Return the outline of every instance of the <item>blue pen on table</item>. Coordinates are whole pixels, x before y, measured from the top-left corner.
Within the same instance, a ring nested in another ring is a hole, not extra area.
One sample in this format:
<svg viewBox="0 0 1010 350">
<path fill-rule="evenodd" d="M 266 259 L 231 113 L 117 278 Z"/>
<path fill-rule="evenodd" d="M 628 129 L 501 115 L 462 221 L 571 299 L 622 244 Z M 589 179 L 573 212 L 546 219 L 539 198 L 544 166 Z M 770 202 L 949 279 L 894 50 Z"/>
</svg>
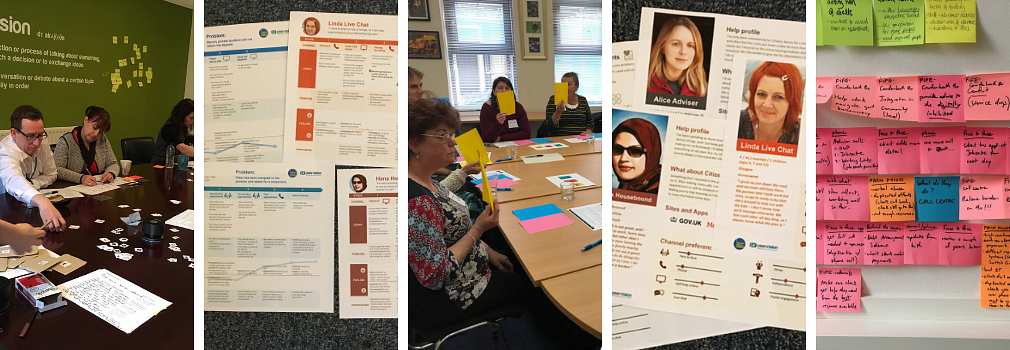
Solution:
<svg viewBox="0 0 1010 350">
<path fill-rule="evenodd" d="M 511 191 L 514 189 L 508 188 L 496 188 L 496 190 L 501 191 Z"/>
<path fill-rule="evenodd" d="M 582 252 L 586 251 L 602 243 L 602 239 L 601 239 L 597 241 L 589 245 L 588 245 L 581 249 Z"/>
<path fill-rule="evenodd" d="M 496 162 L 509 161 L 514 159 L 510 157 L 511 158 L 507 158 L 496 160 L 494 161 Z"/>
</svg>

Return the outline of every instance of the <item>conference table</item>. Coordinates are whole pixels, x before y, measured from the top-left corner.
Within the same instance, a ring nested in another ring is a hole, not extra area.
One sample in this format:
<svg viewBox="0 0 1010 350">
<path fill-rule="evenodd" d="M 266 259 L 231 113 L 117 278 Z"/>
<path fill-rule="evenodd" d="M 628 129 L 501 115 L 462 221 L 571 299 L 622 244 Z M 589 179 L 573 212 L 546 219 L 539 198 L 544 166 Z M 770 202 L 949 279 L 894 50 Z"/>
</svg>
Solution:
<svg viewBox="0 0 1010 350">
<path fill-rule="evenodd" d="M 575 138 L 573 136 L 565 136 L 561 137 L 549 137 L 545 138 L 557 143 L 563 143 L 569 147 L 545 150 L 537 150 L 527 145 L 516 146 L 517 152 L 519 158 L 507 161 L 497 162 L 495 163 L 522 162 L 521 156 L 551 153 L 557 153 L 565 157 L 573 155 L 578 155 L 594 153 L 600 154 L 604 145 L 602 141 L 597 139 L 594 143 L 590 144 L 586 142 L 576 143 L 568 143 L 565 139 Z M 490 153 L 490 160 L 494 161 L 507 158 L 506 147 L 496 147 L 491 143 L 484 144 Z"/>
<path fill-rule="evenodd" d="M 502 170 L 522 179 L 511 187 L 513 191 L 497 191 L 496 196 L 502 213 L 499 218 L 499 227 L 519 261 L 534 285 L 541 286 L 555 305 L 575 323 L 597 338 L 602 338 L 602 248 L 598 247 L 582 252 L 582 248 L 602 238 L 602 230 L 593 230 L 567 209 L 602 202 L 602 144 L 570 143 L 560 140 L 571 137 L 550 138 L 570 146 L 547 151 L 536 151 L 527 146 L 518 146 L 520 155 L 524 155 L 524 147 L 529 154 L 548 153 L 563 153 L 564 161 L 526 164 L 521 160 L 494 163 L 489 170 Z M 573 224 L 530 234 L 521 225 L 512 211 L 551 203 L 556 204 Z M 577 189 L 573 200 L 567 201 L 561 199 L 559 187 L 545 177 L 577 173 L 595 184 Z M 494 161 L 496 152 L 505 153 L 502 149 L 488 148 Z"/>
<path fill-rule="evenodd" d="M 192 230 L 166 224 L 164 241 L 151 244 L 142 240 L 140 226 L 127 226 L 120 218 L 139 208 L 142 219 L 149 219 L 156 212 L 166 221 L 194 206 L 194 185 L 192 171 L 173 169 L 156 169 L 148 165 L 133 165 L 130 175 L 138 175 L 150 181 L 137 185 L 128 185 L 100 194 L 111 198 L 102 201 L 94 196 L 75 198 L 65 207 L 58 209 L 69 225 L 80 225 L 79 229 L 68 229 L 61 233 L 47 234 L 45 248 L 59 254 L 69 254 L 84 260 L 86 264 L 67 275 L 52 271 L 42 273 L 52 282 L 58 285 L 100 269 L 105 269 L 168 301 L 172 304 L 129 334 L 122 331 L 71 301 L 65 306 L 42 313 L 34 320 L 25 338 L 19 338 L 19 333 L 34 311 L 31 305 L 17 294 L 11 279 L 11 308 L 0 317 L 0 343 L 11 349 L 71 349 L 75 348 L 130 349 L 185 349 L 194 347 L 194 270 L 182 255 L 195 256 L 194 234 Z M 42 225 L 37 209 L 29 209 L 10 195 L 4 194 L 0 201 L 0 219 L 13 223 L 29 223 L 37 227 Z M 125 237 L 129 246 L 126 250 L 135 255 L 128 261 L 117 259 L 114 254 L 97 248 L 103 237 L 115 241 Z M 75 185 L 58 180 L 51 188 L 60 188 Z M 169 242 L 178 244 L 180 252 L 169 251 Z M 125 229 L 120 235 L 110 232 L 117 228 Z M 182 202 L 177 205 L 168 201 L 173 199 Z M 137 247 L 143 248 L 143 252 L 134 252 Z M 170 262 L 167 258 L 176 258 L 178 262 Z M 105 223 L 95 223 L 96 219 L 102 219 Z M 130 208 L 118 208 L 125 203 Z"/>
</svg>

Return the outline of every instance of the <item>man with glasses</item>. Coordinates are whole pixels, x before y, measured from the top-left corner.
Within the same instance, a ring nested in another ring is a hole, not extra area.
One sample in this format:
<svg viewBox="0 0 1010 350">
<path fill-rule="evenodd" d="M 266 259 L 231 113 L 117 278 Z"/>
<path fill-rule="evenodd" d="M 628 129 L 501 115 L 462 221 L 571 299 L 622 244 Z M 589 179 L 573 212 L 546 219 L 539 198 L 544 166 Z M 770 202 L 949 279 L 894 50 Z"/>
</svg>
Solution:
<svg viewBox="0 0 1010 350">
<path fill-rule="evenodd" d="M 66 226 L 65 220 L 56 208 L 39 190 L 52 184 L 57 179 L 57 170 L 51 149 L 45 141 L 47 135 L 44 129 L 44 121 L 41 112 L 32 106 L 23 105 L 16 108 L 12 114 L 10 135 L 0 141 L 0 183 L 5 191 L 22 202 L 39 208 L 41 218 L 49 231 L 62 231 Z"/>
</svg>

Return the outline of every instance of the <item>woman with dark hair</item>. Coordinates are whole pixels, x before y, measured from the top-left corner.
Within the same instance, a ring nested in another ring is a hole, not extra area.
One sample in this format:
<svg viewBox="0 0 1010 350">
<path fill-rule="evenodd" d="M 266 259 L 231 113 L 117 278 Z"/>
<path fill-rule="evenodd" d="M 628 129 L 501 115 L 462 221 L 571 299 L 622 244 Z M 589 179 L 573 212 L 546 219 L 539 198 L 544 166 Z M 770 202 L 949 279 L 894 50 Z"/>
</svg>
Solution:
<svg viewBox="0 0 1010 350">
<path fill-rule="evenodd" d="M 530 128 L 526 112 L 524 108 L 516 99 L 513 90 L 513 86 L 510 80 L 505 77 L 497 77 L 492 84 L 493 90 L 489 99 L 483 104 L 480 113 L 480 127 L 482 141 L 490 143 L 502 141 L 522 140 L 530 138 Z M 503 92 L 512 92 L 515 103 L 515 113 L 510 115 L 500 111 L 497 95 Z"/>
<path fill-rule="evenodd" d="M 167 148 L 171 146 L 176 148 L 178 154 L 183 154 L 193 158 L 194 154 L 194 138 L 193 134 L 194 126 L 194 100 L 186 98 L 180 101 L 173 109 L 170 117 L 159 132 L 152 158 L 152 163 L 159 164 L 165 162 Z"/>
<path fill-rule="evenodd" d="M 568 72 L 563 75 L 561 81 L 568 84 L 568 96 L 561 101 L 556 103 L 556 99 L 561 100 L 561 98 L 552 95 L 547 103 L 546 110 L 547 120 L 545 120 L 545 126 L 550 136 L 586 135 L 591 134 L 594 123 L 589 105 L 587 99 L 583 96 L 575 94 L 579 87 L 579 81 L 577 73 L 573 72 Z M 571 102 L 578 102 L 572 105 Z"/>
<path fill-rule="evenodd" d="M 661 170 L 662 148 L 662 142 L 658 129 L 651 123 L 639 117 L 622 121 L 614 130 L 612 135 L 613 139 L 613 170 L 619 181 L 618 189 L 625 190 L 658 194 Z"/>
<path fill-rule="evenodd" d="M 111 129 L 111 117 L 105 109 L 95 106 L 91 106 L 86 109 L 83 125 L 77 127 L 65 134 L 57 141 L 54 158 L 57 168 L 57 179 L 92 186 L 100 182 L 107 183 L 114 180 L 120 169 L 119 165 L 110 143 L 104 134 Z"/>
<path fill-rule="evenodd" d="M 367 187 L 367 182 L 366 177 L 360 174 L 357 174 L 352 177 L 351 182 L 352 189 L 356 192 L 360 193 L 364 191 Z"/>
<path fill-rule="evenodd" d="M 705 97 L 707 92 L 707 82 L 704 67 L 704 53 L 702 40 L 699 29 L 688 17 L 676 16 L 664 22 L 655 40 L 650 53 L 649 75 L 650 79 L 647 92 L 675 95 Z"/>
<path fill-rule="evenodd" d="M 802 98 L 804 82 L 799 69 L 793 64 L 774 62 L 764 62 L 754 70 L 748 85 L 749 91 L 748 108 L 741 112 L 738 138 L 786 144 L 798 144 L 800 129 L 800 123 L 799 116 L 802 112 Z"/>
</svg>

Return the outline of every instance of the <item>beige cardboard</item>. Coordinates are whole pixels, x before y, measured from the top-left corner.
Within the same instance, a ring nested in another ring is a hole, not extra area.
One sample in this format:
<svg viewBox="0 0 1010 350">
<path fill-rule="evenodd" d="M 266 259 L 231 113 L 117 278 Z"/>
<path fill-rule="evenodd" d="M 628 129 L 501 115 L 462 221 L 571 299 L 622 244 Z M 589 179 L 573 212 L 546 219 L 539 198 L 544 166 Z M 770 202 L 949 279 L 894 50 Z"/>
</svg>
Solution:
<svg viewBox="0 0 1010 350">
<path fill-rule="evenodd" d="M 53 265 L 51 269 L 60 273 L 64 275 L 67 275 L 86 264 L 86 262 L 78 258 L 68 254 L 65 254 L 56 259 L 60 260 L 57 264 Z"/>
</svg>

